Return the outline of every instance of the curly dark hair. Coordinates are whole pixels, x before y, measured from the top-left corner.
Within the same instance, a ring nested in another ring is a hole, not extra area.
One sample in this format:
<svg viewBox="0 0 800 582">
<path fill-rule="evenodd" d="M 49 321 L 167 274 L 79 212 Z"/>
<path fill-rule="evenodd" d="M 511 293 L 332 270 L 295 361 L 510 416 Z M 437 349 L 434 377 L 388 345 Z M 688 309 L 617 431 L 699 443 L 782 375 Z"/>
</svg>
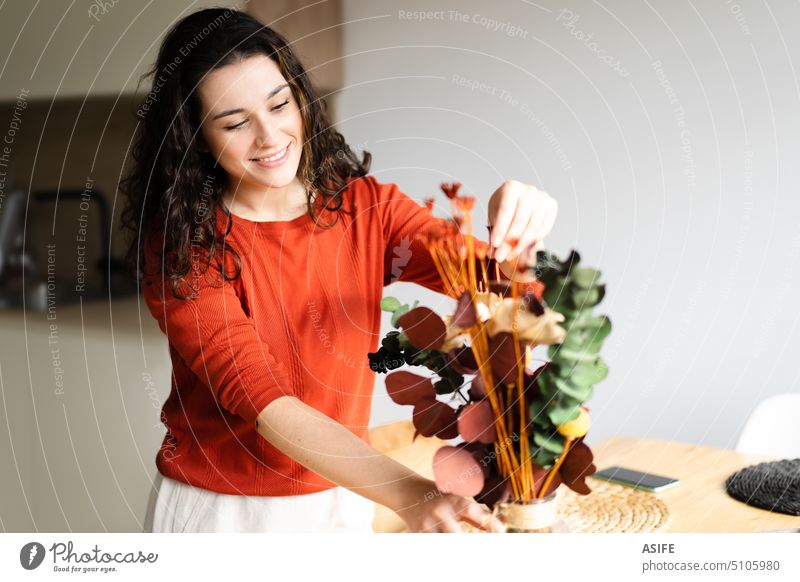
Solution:
<svg viewBox="0 0 800 582">
<path fill-rule="evenodd" d="M 122 215 L 122 226 L 130 238 L 126 259 L 140 280 L 156 274 L 171 282 L 173 296 L 184 299 L 195 295 L 182 293 L 189 271 L 198 269 L 197 256 L 202 257 L 200 271 L 205 273 L 213 262 L 225 281 L 240 276 L 241 262 L 236 250 L 225 243 L 234 218 L 222 203 L 222 197 L 229 185 L 229 177 L 204 147 L 200 129 L 200 104 L 197 88 L 206 73 L 254 56 L 265 55 L 274 61 L 289 85 L 300 109 L 304 127 L 303 146 L 297 176 L 306 184 L 308 213 L 323 229 L 335 224 L 343 207 L 344 191 L 350 178 L 366 176 L 372 156 L 366 151 L 360 161 L 340 133 L 332 128 L 324 105 L 312 86 L 305 70 L 283 37 L 244 12 L 233 9 L 215 8 L 197 11 L 177 22 L 166 35 L 154 66 L 141 80 L 152 77 L 152 87 L 137 113 L 141 119 L 134 137 L 131 168 L 119 185 L 127 200 Z M 146 273 L 145 244 L 158 245 L 155 254 L 161 257 L 156 272 Z M 319 222 L 320 210 L 333 211 L 334 221 L 323 225 Z M 217 207 L 225 212 L 228 222 L 219 229 Z M 233 270 L 226 268 L 226 253 L 232 255 Z"/>
</svg>

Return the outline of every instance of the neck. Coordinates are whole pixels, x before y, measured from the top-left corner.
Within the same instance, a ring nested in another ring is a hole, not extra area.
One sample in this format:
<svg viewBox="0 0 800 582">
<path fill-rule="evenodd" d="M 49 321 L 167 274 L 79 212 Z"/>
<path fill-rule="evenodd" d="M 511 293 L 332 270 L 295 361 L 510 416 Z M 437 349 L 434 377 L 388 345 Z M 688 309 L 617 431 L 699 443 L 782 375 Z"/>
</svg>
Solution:
<svg viewBox="0 0 800 582">
<path fill-rule="evenodd" d="M 306 190 L 299 179 L 295 178 L 291 183 L 284 187 L 276 188 L 253 187 L 246 184 L 239 184 L 234 193 L 228 192 L 223 196 L 223 201 L 232 214 L 251 220 L 262 221 L 278 221 L 291 220 L 300 216 L 307 211 L 307 197 Z"/>
</svg>

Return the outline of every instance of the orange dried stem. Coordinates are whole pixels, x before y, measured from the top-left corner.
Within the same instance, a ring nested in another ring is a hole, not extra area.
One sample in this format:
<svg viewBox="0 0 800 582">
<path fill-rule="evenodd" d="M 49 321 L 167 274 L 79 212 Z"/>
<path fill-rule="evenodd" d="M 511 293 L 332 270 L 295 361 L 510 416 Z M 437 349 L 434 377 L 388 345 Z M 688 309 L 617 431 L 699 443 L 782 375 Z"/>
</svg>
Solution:
<svg viewBox="0 0 800 582">
<path fill-rule="evenodd" d="M 569 451 L 570 446 L 573 439 L 570 437 L 566 437 L 564 449 L 554 465 L 548 473 L 546 478 L 539 492 L 538 497 L 540 498 L 544 497 L 544 493 L 552 482 L 556 475 Z"/>
</svg>

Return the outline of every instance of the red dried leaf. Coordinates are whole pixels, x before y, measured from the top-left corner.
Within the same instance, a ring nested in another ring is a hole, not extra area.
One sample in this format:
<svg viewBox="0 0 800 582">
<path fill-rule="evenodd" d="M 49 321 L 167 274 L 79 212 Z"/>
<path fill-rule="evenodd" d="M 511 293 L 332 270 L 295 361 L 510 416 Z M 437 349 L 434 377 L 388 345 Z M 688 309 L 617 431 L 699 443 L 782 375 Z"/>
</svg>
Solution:
<svg viewBox="0 0 800 582">
<path fill-rule="evenodd" d="M 456 348 L 448 352 L 448 359 L 452 368 L 457 372 L 461 374 L 474 374 L 477 370 L 477 363 L 471 348 L 466 346 L 461 348 Z"/>
<path fill-rule="evenodd" d="M 591 490 L 585 481 L 586 478 L 596 472 L 596 467 L 593 463 L 593 455 L 590 448 L 581 440 L 573 443 L 560 468 L 559 473 L 563 481 L 569 488 L 578 493 L 585 495 L 589 494 Z"/>
<path fill-rule="evenodd" d="M 537 464 L 533 464 L 534 484 L 534 489 L 537 496 L 547 477 L 548 470 Z M 548 487 L 546 492 L 543 496 L 549 495 L 561 485 L 562 481 L 559 471 L 555 476 Z"/>
<path fill-rule="evenodd" d="M 492 510 L 497 503 L 504 502 L 511 498 L 513 491 L 510 483 L 507 479 L 497 475 L 493 475 L 485 479 L 484 486 L 480 493 L 474 496 L 476 502 L 487 505 Z"/>
<path fill-rule="evenodd" d="M 542 316 L 545 312 L 544 306 L 534 292 L 530 291 L 527 291 L 521 298 L 521 304 L 532 313 L 537 316 Z"/>
<path fill-rule="evenodd" d="M 386 385 L 387 391 L 390 397 L 395 403 L 403 405 L 413 405 L 423 398 L 431 398 L 435 397 L 435 389 L 431 380 L 425 377 L 405 371 L 396 371 L 388 375 L 386 379 Z"/>
<path fill-rule="evenodd" d="M 484 470 L 471 453 L 463 448 L 446 446 L 438 449 L 434 456 L 433 463 L 433 470 L 436 484 L 441 492 L 470 497 L 480 494 L 484 486 Z"/>
<path fill-rule="evenodd" d="M 415 403 L 412 420 L 417 432 L 423 436 L 430 437 L 435 436 L 446 440 L 454 438 L 458 436 L 456 411 L 448 405 L 431 397 L 432 398 L 422 398 Z"/>
<path fill-rule="evenodd" d="M 425 307 L 417 307 L 400 317 L 398 322 L 412 346 L 419 350 L 436 350 L 440 348 L 446 336 L 446 327 L 440 316 L 430 309 Z"/>
<path fill-rule="evenodd" d="M 519 348 L 519 361 L 514 347 L 513 335 L 509 332 L 503 332 L 491 337 L 489 342 L 490 354 L 490 362 L 493 374 L 497 382 L 504 384 L 517 383 L 518 379 L 518 374 L 517 363 L 524 367 L 526 357 L 525 342 L 518 342 Z"/>
<path fill-rule="evenodd" d="M 533 370 L 526 369 L 524 380 L 524 385 L 525 399 L 529 402 L 538 397 L 540 393 L 540 387 L 538 383 L 538 379 L 543 370 L 547 367 L 547 363 Z"/>
<path fill-rule="evenodd" d="M 468 328 L 474 326 L 477 322 L 477 314 L 470 293 L 465 291 L 461 296 L 458 301 L 452 320 L 452 324 L 463 328 Z"/>
<path fill-rule="evenodd" d="M 480 374 L 474 377 L 472 381 L 468 392 L 471 400 L 476 401 L 486 397 L 487 395 L 486 391 L 485 382 Z"/>
<path fill-rule="evenodd" d="M 494 416 L 490 405 L 486 400 L 469 404 L 463 407 L 458 417 L 458 433 L 468 442 L 473 442 L 477 441 L 485 444 L 489 444 L 496 441 L 496 433 L 494 423 Z"/>
</svg>

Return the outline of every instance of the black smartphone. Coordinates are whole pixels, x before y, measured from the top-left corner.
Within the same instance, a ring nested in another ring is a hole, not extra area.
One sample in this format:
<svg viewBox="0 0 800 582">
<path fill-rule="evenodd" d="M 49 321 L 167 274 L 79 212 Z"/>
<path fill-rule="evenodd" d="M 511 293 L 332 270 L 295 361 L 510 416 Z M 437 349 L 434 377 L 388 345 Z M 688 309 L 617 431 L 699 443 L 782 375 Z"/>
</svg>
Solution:
<svg viewBox="0 0 800 582">
<path fill-rule="evenodd" d="M 676 479 L 633 470 L 621 467 L 614 466 L 598 471 L 591 476 L 595 478 L 627 486 L 652 492 L 658 492 L 678 485 L 680 481 Z"/>
</svg>

